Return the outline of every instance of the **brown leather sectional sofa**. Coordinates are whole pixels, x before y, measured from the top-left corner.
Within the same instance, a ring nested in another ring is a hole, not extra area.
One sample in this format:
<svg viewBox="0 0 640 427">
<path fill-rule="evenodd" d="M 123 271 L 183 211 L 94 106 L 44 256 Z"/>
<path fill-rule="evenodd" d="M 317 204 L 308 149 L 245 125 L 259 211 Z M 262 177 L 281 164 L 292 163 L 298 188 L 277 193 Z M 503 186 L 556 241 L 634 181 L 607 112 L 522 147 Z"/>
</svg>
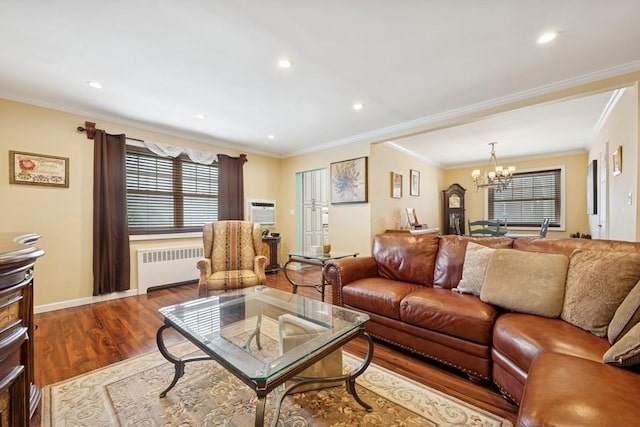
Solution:
<svg viewBox="0 0 640 427">
<path fill-rule="evenodd" d="M 338 260 L 325 266 L 325 275 L 333 290 L 333 303 L 365 312 L 372 318 L 366 328 L 372 336 L 459 369 L 473 379 L 493 383 L 507 397 L 519 406 L 518 426 L 577 426 L 600 425 L 623 426 L 640 425 L 635 402 L 640 394 L 640 371 L 607 365 L 602 362 L 604 353 L 611 347 L 607 338 L 601 338 L 560 319 L 508 311 L 482 301 L 478 296 L 450 291 L 461 280 L 467 243 L 471 241 L 495 248 L 510 248 L 524 251 L 563 254 L 569 256 L 577 247 L 590 250 L 640 253 L 640 243 L 601 240 L 521 238 L 478 238 L 454 236 L 415 235 L 408 233 L 384 233 L 374 237 L 372 256 Z"/>
</svg>

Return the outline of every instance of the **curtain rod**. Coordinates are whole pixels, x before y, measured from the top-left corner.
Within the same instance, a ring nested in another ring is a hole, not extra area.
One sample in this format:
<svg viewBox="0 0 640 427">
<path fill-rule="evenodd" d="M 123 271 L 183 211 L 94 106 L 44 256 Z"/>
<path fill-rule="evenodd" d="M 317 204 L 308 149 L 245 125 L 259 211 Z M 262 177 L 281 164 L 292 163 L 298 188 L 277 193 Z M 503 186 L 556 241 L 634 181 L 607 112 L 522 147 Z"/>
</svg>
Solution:
<svg viewBox="0 0 640 427">
<path fill-rule="evenodd" d="M 96 129 L 96 125 L 94 122 L 90 122 L 86 121 L 84 127 L 80 126 L 79 126 L 75 129 L 80 132 L 86 132 L 87 136 L 87 139 L 89 139 L 93 140 L 94 138 L 95 133 Z M 130 137 L 126 137 L 126 140 L 127 139 L 140 142 L 144 142 L 144 140 Z"/>
</svg>

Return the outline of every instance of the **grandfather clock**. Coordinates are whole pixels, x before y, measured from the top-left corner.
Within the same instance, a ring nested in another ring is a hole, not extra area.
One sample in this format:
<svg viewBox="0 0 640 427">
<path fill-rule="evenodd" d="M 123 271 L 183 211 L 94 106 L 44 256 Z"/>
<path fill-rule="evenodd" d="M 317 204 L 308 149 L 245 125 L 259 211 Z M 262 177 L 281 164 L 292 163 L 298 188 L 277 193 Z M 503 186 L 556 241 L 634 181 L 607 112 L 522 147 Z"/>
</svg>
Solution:
<svg viewBox="0 0 640 427">
<path fill-rule="evenodd" d="M 454 183 L 446 190 L 442 190 L 443 196 L 443 234 L 458 234 L 455 224 L 457 220 L 459 222 L 460 234 L 465 235 L 465 215 L 464 196 L 466 191 L 463 187 L 456 183 Z"/>
</svg>

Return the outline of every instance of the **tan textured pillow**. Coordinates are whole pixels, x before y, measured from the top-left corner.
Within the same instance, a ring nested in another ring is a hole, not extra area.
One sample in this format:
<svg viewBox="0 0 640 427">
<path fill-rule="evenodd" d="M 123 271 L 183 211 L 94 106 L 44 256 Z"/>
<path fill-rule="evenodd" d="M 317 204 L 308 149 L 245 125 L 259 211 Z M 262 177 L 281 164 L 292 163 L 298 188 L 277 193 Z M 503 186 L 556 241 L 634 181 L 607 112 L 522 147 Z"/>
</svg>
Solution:
<svg viewBox="0 0 640 427">
<path fill-rule="evenodd" d="M 571 254 L 569 270 L 567 274 L 566 293 L 561 318 L 565 321 L 601 337 L 606 337 L 607 329 L 618 307 L 640 278 L 640 254 L 634 253 L 607 251 L 593 251 L 577 249 Z"/>
<path fill-rule="evenodd" d="M 640 322 L 640 282 L 638 282 L 629 293 L 617 309 L 608 327 L 607 334 L 609 342 L 613 344 L 620 338 L 626 334 L 632 327 Z"/>
<path fill-rule="evenodd" d="M 467 243 L 463 267 L 462 277 L 456 288 L 451 290 L 462 293 L 467 293 L 480 296 L 482 285 L 484 281 L 485 274 L 489 260 L 496 249 L 491 248 L 471 242 Z"/>
<path fill-rule="evenodd" d="M 569 263 L 569 258 L 564 255 L 558 254 L 529 252 L 507 249 L 496 249 L 488 264 L 480 296 L 481 300 L 510 310 L 553 318 L 559 316 L 562 311 L 566 277 Z"/>
<path fill-rule="evenodd" d="M 612 364 L 617 366 L 626 367 L 640 365 L 640 323 L 634 326 L 607 351 L 603 356 L 603 363 Z"/>
</svg>

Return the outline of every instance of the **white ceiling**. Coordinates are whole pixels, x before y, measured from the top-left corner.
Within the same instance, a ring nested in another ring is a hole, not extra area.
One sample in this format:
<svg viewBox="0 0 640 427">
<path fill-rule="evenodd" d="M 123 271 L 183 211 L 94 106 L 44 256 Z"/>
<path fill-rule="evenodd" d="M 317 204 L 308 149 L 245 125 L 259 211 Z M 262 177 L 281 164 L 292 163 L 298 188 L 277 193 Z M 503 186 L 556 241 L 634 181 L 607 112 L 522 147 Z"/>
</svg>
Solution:
<svg viewBox="0 0 640 427">
<path fill-rule="evenodd" d="M 0 5 L 0 97 L 74 112 L 99 120 L 109 120 L 244 150 L 284 157 L 357 140 L 379 141 L 449 116 L 627 72 L 640 70 L 640 0 L 540 0 L 533 2 L 506 0 L 397 0 L 268 0 L 113 0 L 1 0 Z M 488 142 L 498 140 L 498 158 L 527 155 L 547 137 L 527 132 L 530 140 L 514 142 L 520 126 L 533 122 L 525 111 L 499 117 L 465 126 L 442 138 L 435 134 L 404 147 L 433 162 L 444 166 L 488 159 Z M 576 107 L 583 110 L 588 130 L 568 127 L 576 118 L 568 112 L 565 120 L 540 124 L 573 137 L 548 143 L 589 145 L 584 132 L 591 133 L 608 95 L 601 95 Z M 549 28 L 560 32 L 559 38 L 547 45 L 536 45 L 536 38 Z M 293 60 L 293 67 L 284 71 L 276 63 L 283 55 Z M 89 79 L 103 83 L 100 91 L 85 85 Z M 527 108 L 543 118 L 560 114 Z M 363 102 L 364 110 L 353 111 L 353 102 Z M 194 118 L 198 112 L 207 116 L 204 120 Z M 548 108 L 561 108 L 558 102 Z"/>
</svg>

